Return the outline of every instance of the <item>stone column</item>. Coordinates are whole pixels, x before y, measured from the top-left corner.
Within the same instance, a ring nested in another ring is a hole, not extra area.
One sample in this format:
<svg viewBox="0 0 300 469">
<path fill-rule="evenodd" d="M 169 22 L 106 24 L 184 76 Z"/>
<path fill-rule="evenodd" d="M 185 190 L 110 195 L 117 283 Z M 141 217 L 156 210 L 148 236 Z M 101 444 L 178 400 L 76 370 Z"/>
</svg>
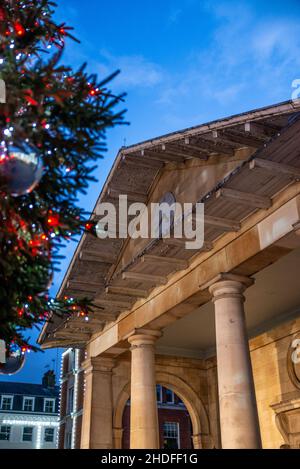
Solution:
<svg viewBox="0 0 300 469">
<path fill-rule="evenodd" d="M 243 293 L 246 288 L 253 284 L 253 280 L 241 276 L 229 274 L 220 274 L 211 284 L 209 289 L 212 294 L 215 308 L 216 342 L 220 417 L 222 448 L 253 449 L 261 447 L 261 442 L 254 385 L 244 310 L 244 298 Z"/>
<path fill-rule="evenodd" d="M 156 395 L 155 362 L 155 342 L 161 335 L 160 331 L 150 330 L 141 330 L 137 331 L 128 339 L 131 345 L 131 390 L 130 445 L 131 449 L 159 449 L 159 434 Z"/>
<path fill-rule="evenodd" d="M 81 449 L 113 449 L 113 413 L 112 390 L 112 370 L 114 366 L 114 361 L 109 358 L 96 357 L 87 359 L 83 364 L 85 371 L 85 388 L 83 408 L 82 433 L 81 438 Z"/>
</svg>

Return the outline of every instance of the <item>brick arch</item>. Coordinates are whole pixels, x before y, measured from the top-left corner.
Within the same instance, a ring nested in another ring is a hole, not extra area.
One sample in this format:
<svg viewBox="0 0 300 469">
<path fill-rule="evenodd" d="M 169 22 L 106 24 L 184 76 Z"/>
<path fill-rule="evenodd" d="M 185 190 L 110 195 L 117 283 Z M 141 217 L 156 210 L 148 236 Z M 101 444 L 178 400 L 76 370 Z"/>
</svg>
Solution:
<svg viewBox="0 0 300 469">
<path fill-rule="evenodd" d="M 173 391 L 184 403 L 189 413 L 191 419 L 193 432 L 193 441 L 195 449 L 206 448 L 212 447 L 212 441 L 210 431 L 209 420 L 205 408 L 201 399 L 189 384 L 181 378 L 168 372 L 158 371 L 156 374 L 156 382 Z M 122 436 L 122 419 L 124 410 L 126 403 L 130 397 L 130 381 L 123 388 L 118 397 L 114 411 L 113 419 L 114 439 L 114 447 L 117 449 L 121 449 Z"/>
</svg>

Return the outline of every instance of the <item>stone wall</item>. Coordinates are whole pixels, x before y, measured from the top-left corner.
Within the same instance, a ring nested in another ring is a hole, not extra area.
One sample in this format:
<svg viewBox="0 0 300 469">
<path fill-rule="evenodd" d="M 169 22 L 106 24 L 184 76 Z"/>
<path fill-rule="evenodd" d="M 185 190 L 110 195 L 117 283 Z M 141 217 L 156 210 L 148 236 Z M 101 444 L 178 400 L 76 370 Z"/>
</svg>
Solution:
<svg viewBox="0 0 300 469">
<path fill-rule="evenodd" d="M 288 435 L 283 436 L 279 430 L 280 425 L 280 421 L 285 420 L 290 412 L 297 406 L 298 399 L 298 421 L 300 421 L 300 380 L 298 389 L 295 383 L 294 385 L 291 367 L 292 365 L 290 353 L 290 346 L 295 338 L 300 338 L 300 319 L 281 325 L 255 338 L 250 340 L 251 357 L 253 369 L 260 425 L 262 440 L 264 448 L 279 448 L 283 445 L 288 444 Z M 297 430 L 295 427 L 288 430 L 293 432 Z M 276 420 L 276 410 L 278 410 L 277 423 Z M 284 402 L 285 406 L 281 406 Z"/>
</svg>

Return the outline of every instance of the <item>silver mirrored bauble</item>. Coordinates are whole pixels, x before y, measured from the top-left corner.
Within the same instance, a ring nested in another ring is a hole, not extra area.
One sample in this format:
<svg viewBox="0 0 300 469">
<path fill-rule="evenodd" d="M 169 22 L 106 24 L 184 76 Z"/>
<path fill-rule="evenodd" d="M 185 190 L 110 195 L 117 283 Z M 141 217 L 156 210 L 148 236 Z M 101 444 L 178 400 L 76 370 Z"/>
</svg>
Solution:
<svg viewBox="0 0 300 469">
<path fill-rule="evenodd" d="M 25 195 L 26 193 L 30 193 L 35 187 L 41 179 L 43 171 L 43 166 L 42 159 L 40 158 L 36 149 L 28 144 L 25 144 L 21 146 L 9 145 L 7 155 L 1 159 L 0 166 L 0 177 L 4 184 L 4 188 L 10 195 L 15 196 Z"/>
<path fill-rule="evenodd" d="M 15 346 L 13 350 L 11 351 L 10 356 L 6 358 L 6 362 L 4 363 L 0 363 L 0 374 L 7 375 L 11 375 L 15 374 L 23 368 L 25 361 L 25 355 L 18 346 Z"/>
</svg>

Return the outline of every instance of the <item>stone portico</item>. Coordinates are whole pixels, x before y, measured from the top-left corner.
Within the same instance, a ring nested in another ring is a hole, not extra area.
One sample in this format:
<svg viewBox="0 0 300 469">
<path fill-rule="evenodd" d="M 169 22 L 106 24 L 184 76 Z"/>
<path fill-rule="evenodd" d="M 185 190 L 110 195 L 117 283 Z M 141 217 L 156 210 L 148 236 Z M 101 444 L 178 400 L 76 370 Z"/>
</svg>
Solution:
<svg viewBox="0 0 300 469">
<path fill-rule="evenodd" d="M 288 102 L 213 122 L 121 149 L 95 207 L 93 218 L 97 216 L 97 208 L 101 202 L 116 201 L 119 194 L 127 194 L 130 201 L 148 203 L 160 201 L 170 192 L 178 202 L 203 202 L 205 209 L 204 227 L 205 241 L 202 250 L 186 250 L 181 239 L 96 239 L 87 233 L 81 239 L 60 290 L 59 295 L 90 295 L 100 308 L 90 314 L 88 322 L 79 317 L 57 318 L 45 325 L 39 340 L 43 347 L 83 347 L 87 350 L 81 448 L 122 448 L 122 417 L 125 405 L 129 398 L 131 403 L 130 439 L 132 448 L 159 448 L 155 385 L 160 384 L 174 391 L 184 402 L 191 417 L 194 448 L 300 448 L 300 367 L 296 343 L 300 336 L 300 282 L 299 278 L 300 244 L 300 135 L 299 102 Z"/>
</svg>

